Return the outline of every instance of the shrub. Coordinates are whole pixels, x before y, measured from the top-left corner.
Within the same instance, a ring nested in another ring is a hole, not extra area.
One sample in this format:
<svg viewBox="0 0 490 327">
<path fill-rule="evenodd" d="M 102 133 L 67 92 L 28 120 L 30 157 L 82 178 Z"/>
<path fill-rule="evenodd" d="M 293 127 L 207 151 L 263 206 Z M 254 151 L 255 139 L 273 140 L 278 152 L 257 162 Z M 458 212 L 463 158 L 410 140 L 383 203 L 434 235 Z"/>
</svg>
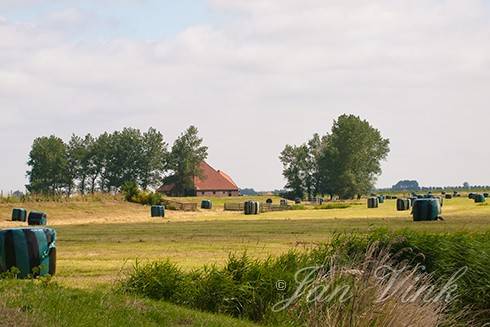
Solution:
<svg viewBox="0 0 490 327">
<path fill-rule="evenodd" d="M 137 183 L 133 181 L 127 181 L 122 185 L 121 190 L 125 197 L 126 201 L 130 201 L 139 194 L 139 189 Z"/>
<path fill-rule="evenodd" d="M 447 234 L 433 234 L 408 231 L 392 232 L 378 230 L 368 234 L 339 234 L 334 236 L 331 242 L 304 252 L 291 251 L 283 255 L 262 260 L 252 259 L 245 254 L 241 256 L 231 255 L 224 267 L 208 266 L 188 273 L 167 261 L 136 265 L 128 277 L 121 282 L 121 289 L 127 292 L 164 300 L 202 310 L 223 313 L 256 321 L 277 324 L 299 316 L 298 324 L 311 320 L 312 325 L 327 326 L 314 319 L 327 318 L 320 315 L 327 307 L 305 305 L 304 301 L 293 306 L 286 312 L 273 312 L 274 304 L 292 296 L 296 289 L 296 273 L 304 267 L 321 266 L 324 273 L 317 278 L 334 278 L 333 282 L 346 282 L 357 290 L 360 297 L 347 305 L 349 314 L 368 314 L 372 318 L 360 322 L 354 326 L 377 326 L 376 321 L 386 321 L 388 310 L 396 310 L 392 317 L 398 319 L 398 315 L 406 310 L 431 327 L 433 319 L 440 319 L 449 306 L 440 304 L 429 306 L 419 303 L 410 308 L 398 301 L 377 307 L 367 289 L 376 291 L 381 285 L 372 281 L 372 270 L 368 270 L 370 263 L 384 260 L 394 267 L 403 264 L 412 266 L 423 265 L 432 278 L 424 274 L 415 276 L 426 285 L 433 282 L 446 281 L 462 267 L 468 267 L 467 273 L 458 280 L 457 298 L 449 307 L 451 313 L 457 315 L 463 310 L 467 310 L 468 316 L 483 322 L 490 322 L 488 307 L 490 298 L 490 233 L 474 234 L 466 232 Z M 361 276 L 370 283 L 362 283 L 357 279 L 339 274 L 340 270 L 354 271 L 362 270 Z M 346 309 L 333 303 L 331 308 L 337 314 Z M 346 316 L 335 316 L 339 326 L 344 326 Z M 277 291 L 277 281 L 284 281 L 285 289 Z M 380 312 L 381 316 L 373 316 L 373 312 Z M 360 302 L 366 307 L 360 308 Z M 368 321 L 372 324 L 362 324 Z"/>
</svg>

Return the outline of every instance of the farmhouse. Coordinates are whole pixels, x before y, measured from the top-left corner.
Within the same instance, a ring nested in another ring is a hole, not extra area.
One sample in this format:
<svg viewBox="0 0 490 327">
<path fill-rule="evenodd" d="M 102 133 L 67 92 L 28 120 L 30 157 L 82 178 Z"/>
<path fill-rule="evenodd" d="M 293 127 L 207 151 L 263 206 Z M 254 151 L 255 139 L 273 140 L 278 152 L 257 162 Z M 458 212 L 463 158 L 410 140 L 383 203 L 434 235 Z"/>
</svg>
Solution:
<svg viewBox="0 0 490 327">
<path fill-rule="evenodd" d="M 200 196 L 236 196 L 240 195 L 238 187 L 229 175 L 220 170 L 216 170 L 207 163 L 203 161 L 200 165 L 200 169 L 202 173 L 202 177 L 194 177 L 194 186 L 193 195 Z M 159 192 L 168 195 L 173 195 L 174 193 L 175 184 L 170 183 L 164 185 L 157 190 Z"/>
</svg>

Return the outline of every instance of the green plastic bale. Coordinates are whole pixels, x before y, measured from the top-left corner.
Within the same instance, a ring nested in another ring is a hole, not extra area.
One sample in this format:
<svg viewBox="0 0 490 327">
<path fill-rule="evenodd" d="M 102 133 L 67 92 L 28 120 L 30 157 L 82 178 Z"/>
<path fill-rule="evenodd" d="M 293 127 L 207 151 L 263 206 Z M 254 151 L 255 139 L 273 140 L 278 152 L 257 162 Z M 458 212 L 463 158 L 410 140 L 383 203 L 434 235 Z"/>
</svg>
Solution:
<svg viewBox="0 0 490 327">
<path fill-rule="evenodd" d="M 43 212 L 33 211 L 29 213 L 28 218 L 28 225 L 46 225 L 47 223 L 47 214 Z"/>
<path fill-rule="evenodd" d="M 410 200 L 408 199 L 397 199 L 397 210 L 400 211 L 406 211 L 410 209 Z"/>
<path fill-rule="evenodd" d="M 212 201 L 210 200 L 202 200 L 201 205 L 201 209 L 212 209 Z"/>
<path fill-rule="evenodd" d="M 165 217 L 165 206 L 161 205 L 155 205 L 151 206 L 151 217 Z"/>
<path fill-rule="evenodd" d="M 385 202 L 385 196 L 381 195 L 379 196 L 378 197 L 378 201 L 380 204 Z"/>
<path fill-rule="evenodd" d="M 486 199 L 483 194 L 476 194 L 474 197 L 475 204 L 476 203 L 482 203 L 486 202 Z"/>
<path fill-rule="evenodd" d="M 27 210 L 23 208 L 14 208 L 12 211 L 12 221 L 17 221 L 26 222 L 27 218 Z"/>
<path fill-rule="evenodd" d="M 379 198 L 377 197 L 372 197 L 368 198 L 367 202 L 368 208 L 378 208 L 379 206 Z"/>
<path fill-rule="evenodd" d="M 434 198 L 426 198 L 424 199 L 418 199 L 413 203 L 413 207 L 412 212 L 414 222 L 415 221 L 433 221 L 437 220 L 440 216 L 442 211 L 439 200 Z"/>
<path fill-rule="evenodd" d="M 34 277 L 51 275 L 52 277 L 56 272 L 56 230 L 49 228 L 15 228 L 0 231 L 0 273 L 4 273 L 10 271 L 14 271 L 14 267 L 19 270 L 17 277 L 22 278 Z"/>
</svg>

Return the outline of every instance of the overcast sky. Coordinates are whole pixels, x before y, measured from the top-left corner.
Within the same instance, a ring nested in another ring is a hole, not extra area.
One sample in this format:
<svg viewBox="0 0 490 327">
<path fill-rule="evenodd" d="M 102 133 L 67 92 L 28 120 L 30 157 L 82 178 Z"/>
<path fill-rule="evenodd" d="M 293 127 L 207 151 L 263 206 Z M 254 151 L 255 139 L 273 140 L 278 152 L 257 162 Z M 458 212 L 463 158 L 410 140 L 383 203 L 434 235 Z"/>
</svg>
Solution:
<svg viewBox="0 0 490 327">
<path fill-rule="evenodd" d="M 72 134 L 98 133 L 129 127 L 144 129 L 152 126 L 160 130 L 170 143 L 190 124 L 197 125 L 209 148 L 209 164 L 230 173 L 240 187 L 253 187 L 261 191 L 284 186 L 278 154 L 286 144 L 300 144 L 317 132 L 324 134 L 331 128 L 333 119 L 343 113 L 354 113 L 368 120 L 391 140 L 391 152 L 377 186 L 390 186 L 401 179 L 416 179 L 424 185 L 490 184 L 490 1 L 480 0 L 355 0 L 160 0 L 0 0 L 0 190 L 24 189 L 27 156 L 34 137 L 55 134 L 66 139 Z"/>
</svg>

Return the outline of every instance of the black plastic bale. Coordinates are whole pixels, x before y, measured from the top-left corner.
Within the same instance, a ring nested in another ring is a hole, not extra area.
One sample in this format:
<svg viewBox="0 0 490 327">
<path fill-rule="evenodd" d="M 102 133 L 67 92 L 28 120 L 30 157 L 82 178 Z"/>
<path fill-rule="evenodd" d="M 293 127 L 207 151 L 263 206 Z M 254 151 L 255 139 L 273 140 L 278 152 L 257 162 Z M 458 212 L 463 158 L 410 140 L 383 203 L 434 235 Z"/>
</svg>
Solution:
<svg viewBox="0 0 490 327">
<path fill-rule="evenodd" d="M 408 199 L 397 199 L 397 210 L 400 211 L 406 211 L 410 209 L 410 200 Z"/>
<path fill-rule="evenodd" d="M 47 214 L 43 212 L 42 212 L 33 211 L 29 213 L 27 221 L 28 221 L 28 225 L 46 225 L 47 223 Z"/>
<path fill-rule="evenodd" d="M 452 199 L 453 197 L 453 195 L 451 194 L 445 194 L 445 199 Z"/>
<path fill-rule="evenodd" d="M 367 202 L 368 208 L 378 208 L 379 206 L 379 198 L 377 197 L 372 197 L 368 198 Z"/>
<path fill-rule="evenodd" d="M 273 202 L 274 201 L 270 198 L 269 197 L 266 201 L 267 204 L 272 204 Z"/>
<path fill-rule="evenodd" d="M 488 198 L 489 197 L 489 193 L 485 193 L 483 194 L 485 198 Z"/>
<path fill-rule="evenodd" d="M 295 204 L 301 204 L 302 201 L 301 198 L 295 198 Z"/>
<path fill-rule="evenodd" d="M 244 214 L 247 215 L 256 215 L 260 214 L 260 203 L 256 201 L 246 201 L 244 204 Z"/>
</svg>

